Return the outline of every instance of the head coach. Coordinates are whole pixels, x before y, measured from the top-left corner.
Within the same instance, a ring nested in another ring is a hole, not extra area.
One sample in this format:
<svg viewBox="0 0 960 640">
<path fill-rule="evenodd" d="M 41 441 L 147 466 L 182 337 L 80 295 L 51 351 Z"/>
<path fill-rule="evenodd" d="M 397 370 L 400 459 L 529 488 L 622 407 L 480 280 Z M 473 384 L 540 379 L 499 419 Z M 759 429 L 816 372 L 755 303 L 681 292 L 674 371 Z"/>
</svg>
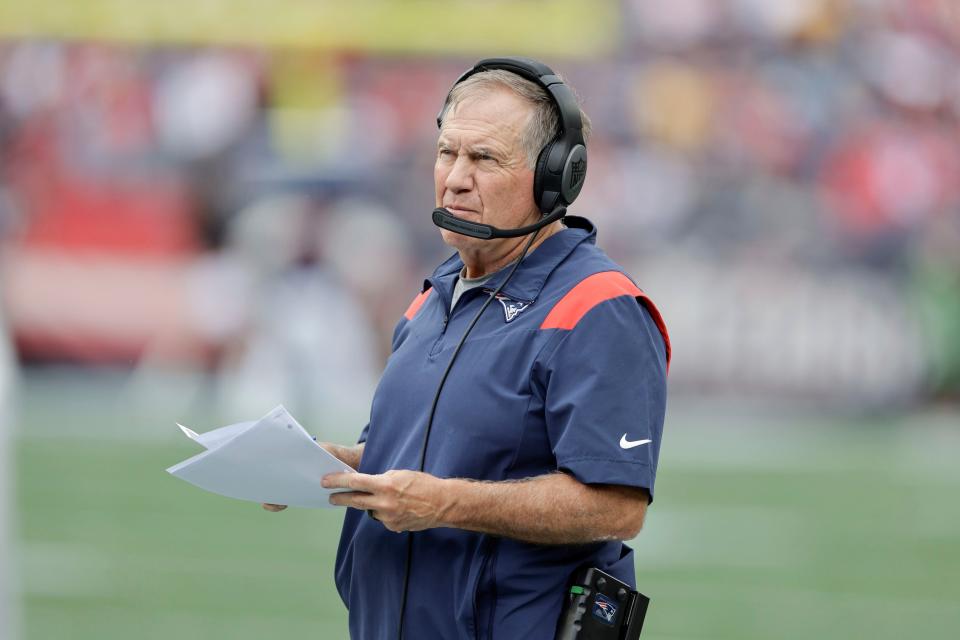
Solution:
<svg viewBox="0 0 960 640">
<path fill-rule="evenodd" d="M 631 585 L 635 582 L 632 550 L 621 542 L 638 534 L 653 494 L 665 409 L 669 340 L 658 311 L 631 279 L 596 246 L 596 228 L 587 219 L 565 215 L 586 178 L 588 122 L 569 87 L 545 65 L 525 58 L 499 58 L 480 61 L 453 85 L 438 117 L 439 131 L 434 174 L 436 206 L 433 216 L 445 243 L 457 251 L 429 276 L 395 328 L 391 354 L 372 403 L 370 420 L 354 447 L 327 447 L 359 472 L 326 476 L 323 486 L 351 490 L 333 495 L 330 502 L 347 506 L 335 571 L 337 588 L 349 611 L 350 634 L 356 640 L 463 638 L 553 640 L 571 576 L 579 567 L 593 566 Z"/>
</svg>

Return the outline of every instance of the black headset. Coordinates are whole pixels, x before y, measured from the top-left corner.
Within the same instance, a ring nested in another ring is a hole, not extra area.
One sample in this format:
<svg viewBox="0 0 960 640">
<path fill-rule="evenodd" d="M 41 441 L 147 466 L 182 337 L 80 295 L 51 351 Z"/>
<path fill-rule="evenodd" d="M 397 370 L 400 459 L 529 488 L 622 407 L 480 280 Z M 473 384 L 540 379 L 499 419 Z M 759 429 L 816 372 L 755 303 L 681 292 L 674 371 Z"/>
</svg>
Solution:
<svg viewBox="0 0 960 640">
<path fill-rule="evenodd" d="M 516 74 L 540 86 L 547 92 L 558 111 L 561 131 L 539 152 L 534 172 L 534 200 L 544 217 L 536 224 L 516 229 L 505 230 L 460 219 L 441 208 L 434 209 L 433 222 L 439 226 L 455 232 L 480 238 L 511 237 L 526 235 L 540 229 L 565 215 L 566 209 L 578 196 L 584 183 L 587 165 L 587 155 L 579 106 L 572 90 L 546 65 L 533 59 L 516 57 L 482 59 L 459 77 L 451 89 L 474 74 L 489 70 L 500 69 Z M 443 115 L 449 104 L 450 96 L 449 91 L 446 100 L 437 117 L 437 125 L 441 126 Z"/>
</svg>

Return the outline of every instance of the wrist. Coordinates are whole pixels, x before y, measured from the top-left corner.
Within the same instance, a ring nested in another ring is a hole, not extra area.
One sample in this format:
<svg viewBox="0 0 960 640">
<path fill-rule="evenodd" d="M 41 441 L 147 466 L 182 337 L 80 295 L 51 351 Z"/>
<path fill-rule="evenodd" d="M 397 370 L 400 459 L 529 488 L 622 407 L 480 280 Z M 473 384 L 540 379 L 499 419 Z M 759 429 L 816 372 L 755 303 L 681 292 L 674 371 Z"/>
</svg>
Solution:
<svg viewBox="0 0 960 640">
<path fill-rule="evenodd" d="M 478 484 L 468 480 L 456 478 L 439 479 L 440 484 L 437 494 L 440 498 L 437 510 L 437 526 L 455 528 L 465 528 L 465 520 L 463 514 L 469 510 L 468 508 L 471 486 Z"/>
</svg>

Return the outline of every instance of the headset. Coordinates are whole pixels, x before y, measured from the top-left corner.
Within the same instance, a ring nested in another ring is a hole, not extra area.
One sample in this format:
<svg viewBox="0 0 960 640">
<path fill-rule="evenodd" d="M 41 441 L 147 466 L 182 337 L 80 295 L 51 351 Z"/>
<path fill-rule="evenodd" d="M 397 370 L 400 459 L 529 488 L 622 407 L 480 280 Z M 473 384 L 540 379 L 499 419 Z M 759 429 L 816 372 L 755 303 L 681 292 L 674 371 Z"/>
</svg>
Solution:
<svg viewBox="0 0 960 640">
<path fill-rule="evenodd" d="M 537 223 L 515 229 L 502 229 L 461 219 L 442 207 L 433 210 L 432 221 L 439 227 L 464 235 L 484 239 L 530 236 L 508 274 L 488 297 L 472 319 L 458 342 L 442 375 L 433 399 L 420 450 L 418 470 L 424 471 L 427 448 L 439 399 L 451 370 L 469 335 L 486 309 L 512 278 L 537 237 L 542 228 L 566 216 L 567 205 L 571 204 L 579 194 L 585 180 L 587 157 L 580 110 L 573 92 L 549 67 L 538 61 L 526 58 L 506 57 L 481 60 L 457 79 L 452 88 L 472 75 L 486 70 L 501 69 L 514 73 L 543 87 L 558 109 L 561 131 L 540 152 L 536 164 L 534 182 L 534 197 L 543 216 Z M 404 578 L 397 631 L 397 640 L 402 640 L 413 550 L 412 540 L 413 532 L 407 532 Z M 446 100 L 437 117 L 438 128 L 450 99 L 449 91 Z M 375 519 L 373 513 L 368 511 L 368 515 Z"/>
<path fill-rule="evenodd" d="M 550 67 L 533 59 L 518 57 L 502 57 L 482 59 L 457 79 L 451 89 L 471 76 L 484 71 L 499 69 L 516 74 L 542 87 L 558 110 L 560 131 L 539 153 L 534 171 L 534 199 L 543 217 L 537 223 L 514 229 L 502 229 L 457 218 L 444 208 L 438 208 L 433 211 L 432 218 L 435 225 L 451 231 L 476 238 L 487 239 L 525 236 L 539 230 L 566 215 L 566 209 L 579 195 L 585 180 L 587 164 L 587 153 L 580 110 L 574 93 Z M 442 123 L 442 117 L 449 104 L 449 93 L 437 117 L 438 128 Z"/>
</svg>

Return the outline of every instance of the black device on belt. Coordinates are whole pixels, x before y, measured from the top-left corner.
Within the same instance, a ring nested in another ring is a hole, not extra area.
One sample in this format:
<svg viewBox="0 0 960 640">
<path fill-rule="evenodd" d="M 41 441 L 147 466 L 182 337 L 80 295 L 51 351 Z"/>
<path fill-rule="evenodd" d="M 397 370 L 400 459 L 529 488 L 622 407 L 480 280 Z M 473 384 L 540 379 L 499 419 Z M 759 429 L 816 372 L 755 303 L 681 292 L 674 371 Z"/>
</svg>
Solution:
<svg viewBox="0 0 960 640">
<path fill-rule="evenodd" d="M 556 640 L 635 640 L 639 638 L 650 598 L 634 590 L 627 584 L 596 568 L 586 568 L 577 571 L 574 575 L 558 625 Z"/>
</svg>

